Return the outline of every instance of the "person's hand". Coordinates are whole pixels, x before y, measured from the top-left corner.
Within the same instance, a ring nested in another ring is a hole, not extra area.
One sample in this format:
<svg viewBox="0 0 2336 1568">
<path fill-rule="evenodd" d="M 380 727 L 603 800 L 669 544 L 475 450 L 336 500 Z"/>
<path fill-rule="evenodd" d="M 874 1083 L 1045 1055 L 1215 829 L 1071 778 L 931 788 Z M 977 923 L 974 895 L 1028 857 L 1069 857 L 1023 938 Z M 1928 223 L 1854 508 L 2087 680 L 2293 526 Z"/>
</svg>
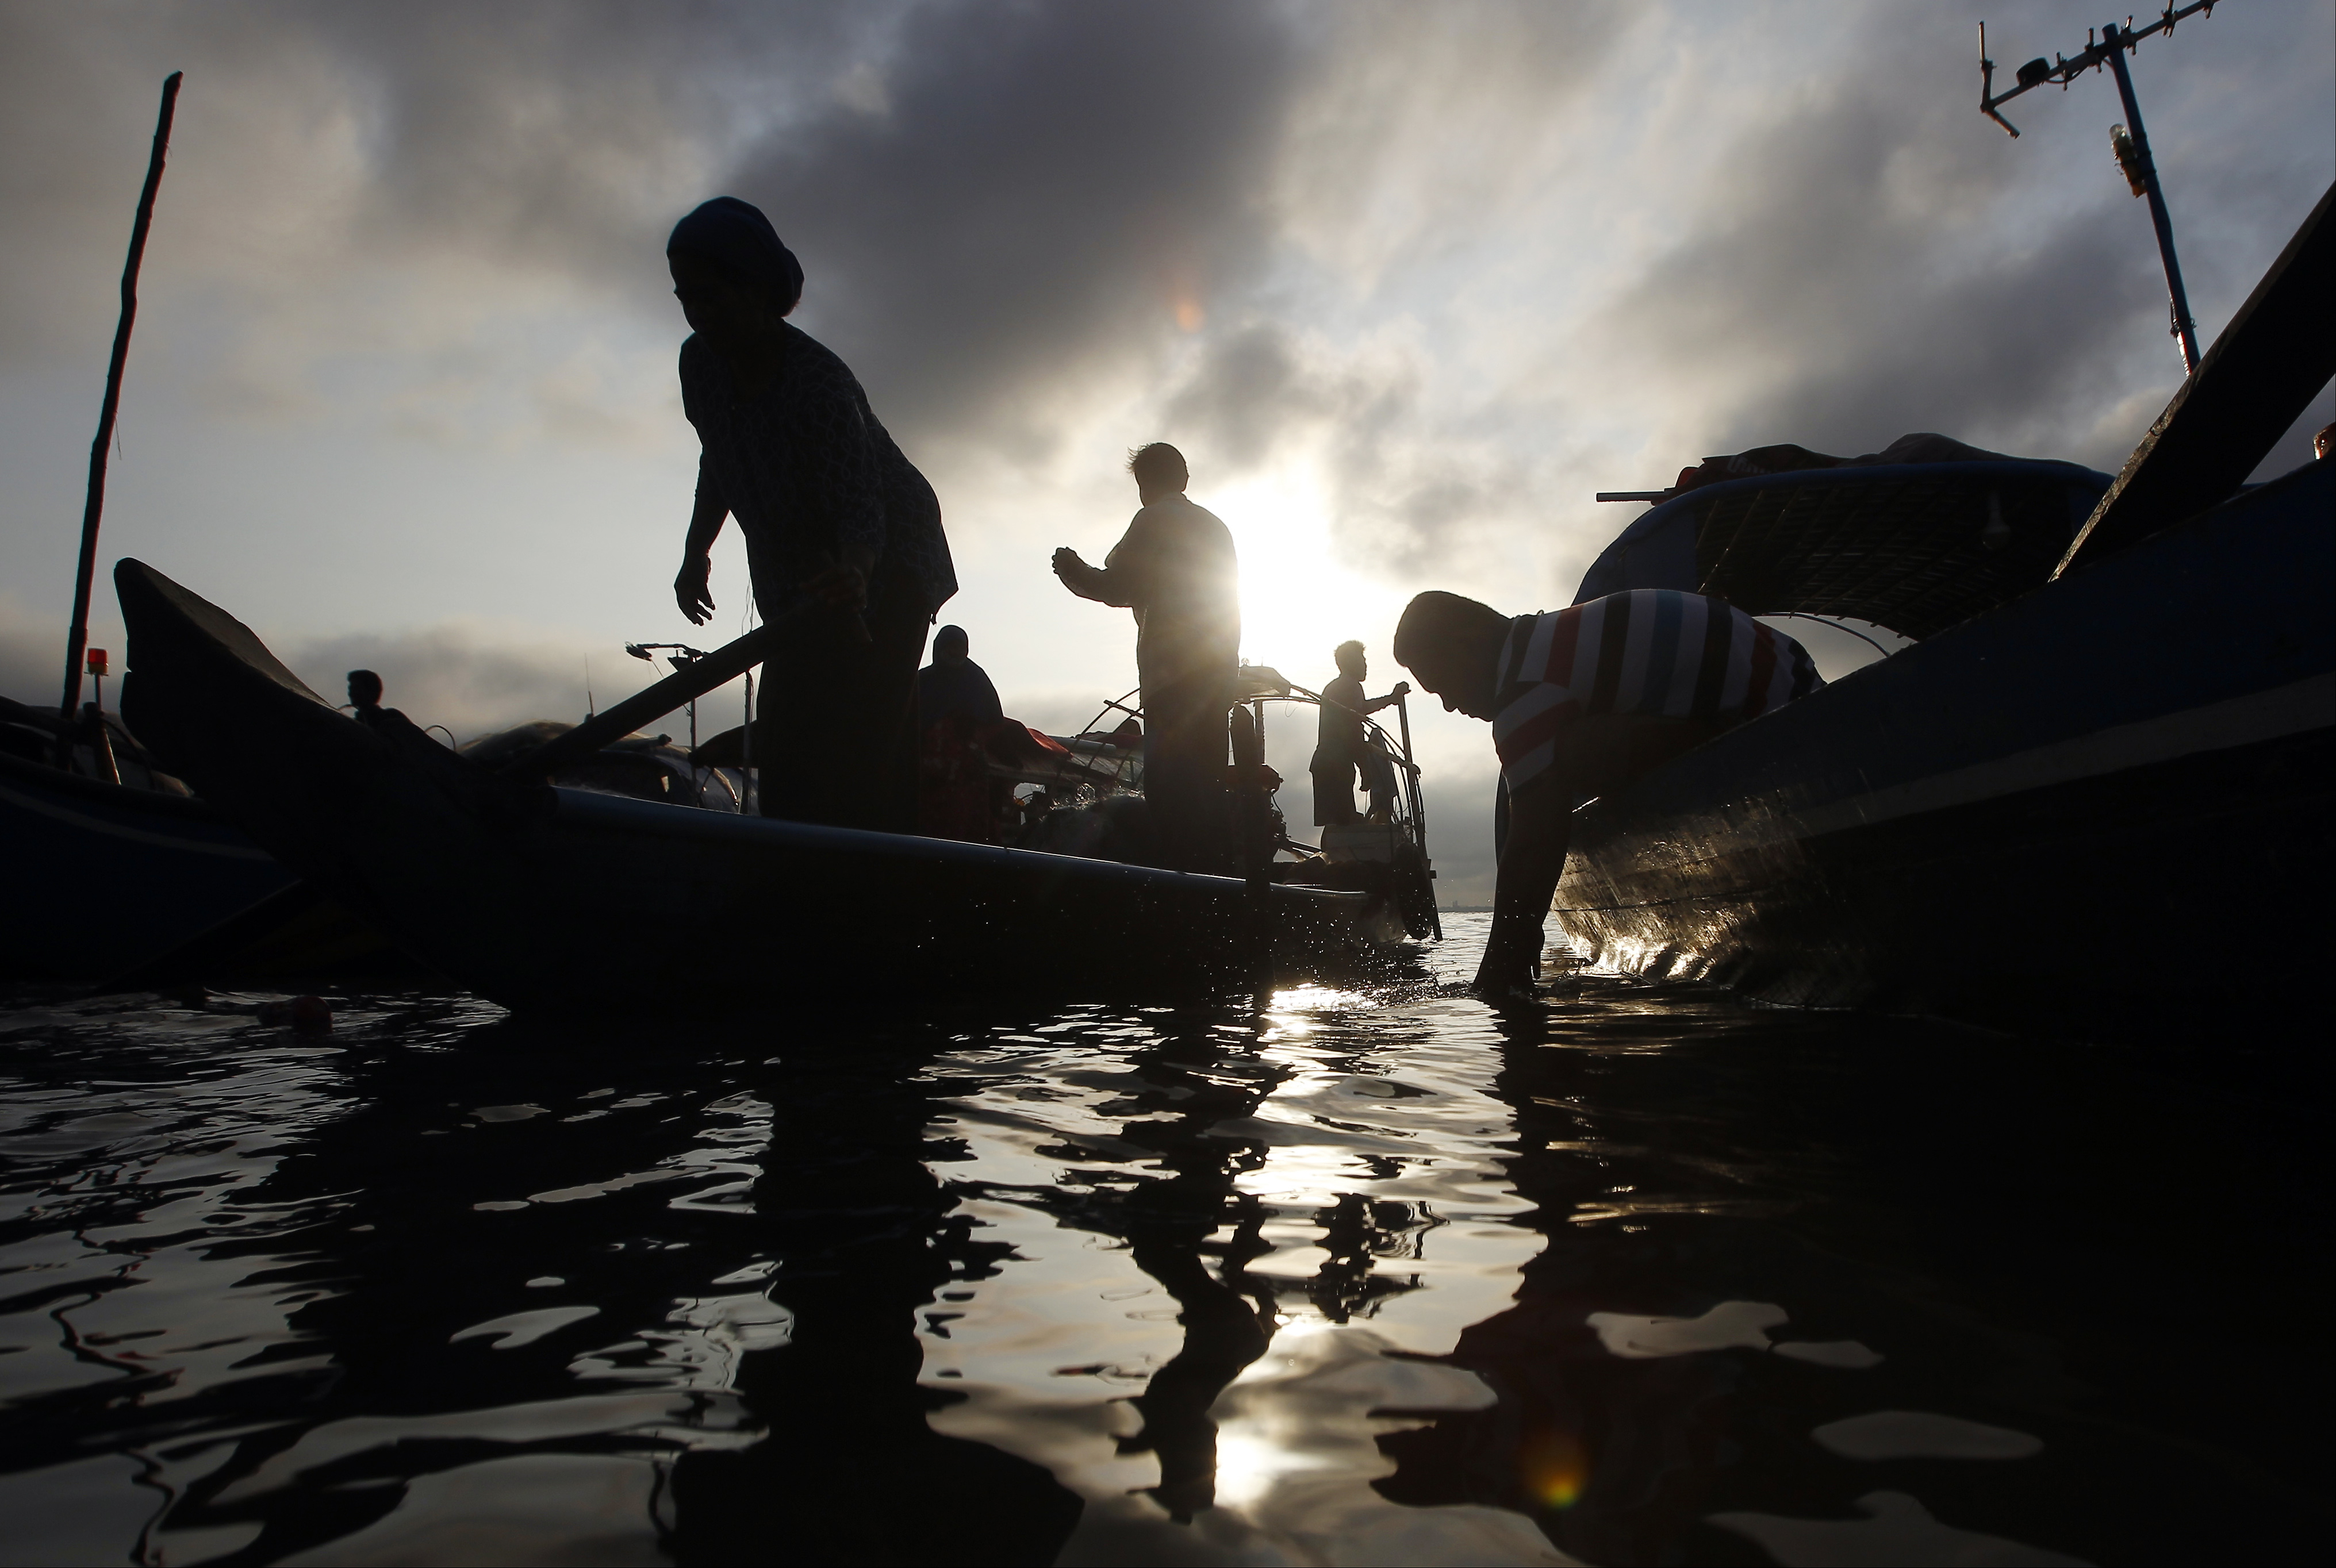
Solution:
<svg viewBox="0 0 2336 1568">
<path fill-rule="evenodd" d="M 1058 577 L 1066 577 L 1073 569 L 1085 567 L 1085 564 L 1075 548 L 1058 547 L 1053 554 L 1051 561 L 1052 569 Z"/>
<path fill-rule="evenodd" d="M 1390 693 L 1392 697 L 1398 698 L 1406 697 L 1413 689 L 1408 682 L 1398 682 Z"/>
<path fill-rule="evenodd" d="M 710 594 L 710 557 L 702 556 L 686 560 L 674 583 L 676 602 L 682 613 L 693 624 L 703 625 L 709 621 L 715 606 Z"/>
</svg>

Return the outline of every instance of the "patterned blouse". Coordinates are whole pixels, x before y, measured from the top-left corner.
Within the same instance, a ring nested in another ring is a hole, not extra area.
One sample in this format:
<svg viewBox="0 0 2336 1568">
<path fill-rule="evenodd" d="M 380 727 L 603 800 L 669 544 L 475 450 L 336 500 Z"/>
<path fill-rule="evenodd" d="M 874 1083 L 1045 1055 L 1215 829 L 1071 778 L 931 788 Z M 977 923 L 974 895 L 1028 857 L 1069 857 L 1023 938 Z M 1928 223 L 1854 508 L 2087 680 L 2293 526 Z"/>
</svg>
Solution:
<svg viewBox="0 0 2336 1568">
<path fill-rule="evenodd" d="M 937 497 L 876 419 L 857 380 L 832 351 L 788 324 L 773 384 L 752 399 L 737 395 L 728 364 L 694 334 L 682 344 L 679 370 L 685 412 L 701 438 L 699 492 L 736 518 L 747 547 L 757 604 L 765 618 L 787 609 L 806 580 L 836 563 L 842 547 L 863 548 L 877 561 L 871 586 L 906 592 L 930 617 L 958 588 Z"/>
<path fill-rule="evenodd" d="M 1745 721 L 1816 690 L 1824 683 L 1800 644 L 1717 598 L 1676 590 L 1634 590 L 1590 600 L 1562 611 L 1515 617 L 1499 659 L 1494 740 L 1512 795 L 1553 764 L 1558 733 L 1573 719 L 1591 712 Z"/>
</svg>

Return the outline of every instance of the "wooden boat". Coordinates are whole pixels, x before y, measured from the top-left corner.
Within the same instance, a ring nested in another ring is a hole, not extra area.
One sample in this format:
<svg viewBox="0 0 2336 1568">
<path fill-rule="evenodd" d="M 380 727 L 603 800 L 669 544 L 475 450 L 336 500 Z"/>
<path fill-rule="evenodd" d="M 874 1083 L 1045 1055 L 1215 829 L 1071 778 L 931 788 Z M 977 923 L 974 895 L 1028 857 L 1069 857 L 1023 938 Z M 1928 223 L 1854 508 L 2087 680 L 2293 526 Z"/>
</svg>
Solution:
<svg viewBox="0 0 2336 1568">
<path fill-rule="evenodd" d="M 1719 738 L 1579 812 L 1553 916 L 1595 958 L 1638 975 L 1718 982 L 1780 1003 L 1911 1010 L 2082 1032 L 2228 1032 L 2256 1040 L 2301 1021 L 2336 932 L 2336 624 L 2326 597 L 2336 575 L 2336 459 L 2325 458 L 2258 489 L 2239 484 L 2336 370 L 2326 278 L 2336 263 L 2326 197 L 2136 454 L 2047 580 L 1979 585 L 1950 569 L 1926 586 L 1905 563 L 1933 559 L 1903 525 L 1904 472 L 1786 473 L 1693 491 L 1633 527 L 1640 540 L 1691 524 L 1669 557 L 1752 611 L 1825 610 L 1894 625 L 1920 642 Z M 1985 509 L 1938 510 L 1930 536 L 1977 557 Z M 1773 537 L 1747 553 L 1737 534 L 1756 524 Z M 1821 518 L 1816 548 L 1793 518 Z M 1960 612 L 1938 605 L 1953 590 L 1969 591 Z M 1911 539 L 1893 571 L 1890 538 Z"/>
<path fill-rule="evenodd" d="M 517 781 L 424 740 L 409 744 L 347 719 L 307 688 L 242 624 L 141 562 L 123 560 L 114 576 L 131 641 L 124 713 L 149 747 L 255 842 L 447 977 L 511 1008 L 572 1014 L 675 1005 L 767 1007 L 852 991 L 1164 998 L 1253 987 L 1267 969 L 1311 974 L 1365 955 L 1355 924 L 1366 898 L 1338 890 L 1273 886 L 987 846 L 784 822 Z"/>
<path fill-rule="evenodd" d="M 84 776 L 34 759 L 0 751 L 0 843 L 6 846 L 12 893 L 0 905 L 0 965 L 14 981 L 85 982 L 131 969 L 293 882 L 291 874 L 212 807 L 183 794 Z"/>
</svg>

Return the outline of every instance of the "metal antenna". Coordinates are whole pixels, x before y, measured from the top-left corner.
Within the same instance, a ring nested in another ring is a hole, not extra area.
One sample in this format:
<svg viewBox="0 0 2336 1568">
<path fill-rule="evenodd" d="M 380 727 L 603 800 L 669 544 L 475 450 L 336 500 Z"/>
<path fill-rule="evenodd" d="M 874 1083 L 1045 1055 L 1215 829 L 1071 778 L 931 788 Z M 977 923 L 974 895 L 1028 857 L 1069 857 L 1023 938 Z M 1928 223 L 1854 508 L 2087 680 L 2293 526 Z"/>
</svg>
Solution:
<svg viewBox="0 0 2336 1568">
<path fill-rule="evenodd" d="M 2098 42 L 2089 28 L 2087 47 L 2074 57 L 2034 58 L 2017 70 L 2015 87 L 1999 95 L 1992 89 L 1993 61 L 1988 57 L 1984 23 L 1980 25 L 1983 114 L 2016 139 L 2020 132 L 1998 111 L 2001 105 L 2035 87 L 2056 82 L 2065 90 L 2080 73 L 2107 65 L 2116 78 L 2127 120 L 2125 124 L 2112 128 L 2112 149 L 2135 194 L 2147 198 L 2168 288 L 2172 334 L 2177 338 L 2186 373 L 2195 371 L 2199 357 L 2195 331 L 2179 267 L 2169 218 L 2125 58 L 2145 38 L 2159 32 L 2170 33 L 2179 21 L 2202 11 L 2210 17 L 2215 0 L 2197 0 L 2178 9 L 2169 4 L 2153 24 L 2136 29 L 2130 15 L 2123 28 L 2112 23 L 2100 28 Z"/>
</svg>

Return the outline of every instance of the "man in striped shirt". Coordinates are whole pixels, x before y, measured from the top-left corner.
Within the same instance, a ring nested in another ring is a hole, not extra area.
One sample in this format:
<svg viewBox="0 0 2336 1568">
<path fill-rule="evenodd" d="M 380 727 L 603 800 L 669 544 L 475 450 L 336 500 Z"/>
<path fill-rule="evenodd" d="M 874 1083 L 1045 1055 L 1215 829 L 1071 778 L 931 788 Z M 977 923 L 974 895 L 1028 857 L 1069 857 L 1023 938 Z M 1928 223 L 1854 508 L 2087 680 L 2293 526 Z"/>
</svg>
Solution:
<svg viewBox="0 0 2336 1568">
<path fill-rule="evenodd" d="M 1561 874 L 1575 804 L 1622 785 L 1725 730 L 1815 690 L 1823 683 L 1800 644 L 1716 598 L 1675 590 L 1636 590 L 1596 598 L 1561 611 L 1510 618 L 1476 601 L 1441 592 L 1422 593 L 1407 605 L 1396 634 L 1395 656 L 1450 709 L 1491 721 L 1510 804 L 1510 828 L 1498 866 L 1493 930 L 1475 982 L 1480 990 L 1506 992 L 1531 985 L 1543 944 L 1543 924 Z"/>
</svg>

